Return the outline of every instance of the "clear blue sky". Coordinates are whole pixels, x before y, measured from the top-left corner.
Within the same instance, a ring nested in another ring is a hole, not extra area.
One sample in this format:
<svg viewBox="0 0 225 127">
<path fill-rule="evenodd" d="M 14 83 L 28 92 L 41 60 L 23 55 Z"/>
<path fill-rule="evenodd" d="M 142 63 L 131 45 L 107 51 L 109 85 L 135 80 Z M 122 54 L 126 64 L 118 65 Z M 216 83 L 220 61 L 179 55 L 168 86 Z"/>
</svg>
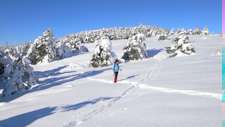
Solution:
<svg viewBox="0 0 225 127">
<path fill-rule="evenodd" d="M 59 37 L 76 32 L 98 28 L 120 26 L 132 26 L 140 24 L 156 25 L 161 27 L 170 28 L 188 28 L 208 26 L 211 31 L 217 32 L 221 32 L 222 14 L 221 0 L 0 0 L 0 44 L 4 44 L 6 41 L 13 44 L 29 40 L 33 40 L 38 36 L 47 28 L 52 28 L 56 37 Z"/>
</svg>

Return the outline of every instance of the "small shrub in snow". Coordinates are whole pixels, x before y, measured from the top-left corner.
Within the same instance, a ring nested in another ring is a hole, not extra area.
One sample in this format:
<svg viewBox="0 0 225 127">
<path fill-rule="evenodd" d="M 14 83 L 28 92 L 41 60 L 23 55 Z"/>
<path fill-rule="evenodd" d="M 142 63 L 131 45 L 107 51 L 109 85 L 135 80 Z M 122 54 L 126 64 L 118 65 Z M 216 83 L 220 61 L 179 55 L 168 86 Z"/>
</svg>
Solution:
<svg viewBox="0 0 225 127">
<path fill-rule="evenodd" d="M 171 56 L 169 57 L 173 57 L 183 55 L 191 55 L 195 53 L 195 50 L 190 41 L 188 36 L 184 35 L 180 35 L 180 36 L 174 39 L 174 44 L 171 46 L 170 47 L 166 47 L 166 49 L 167 53 Z"/>
<path fill-rule="evenodd" d="M 124 47 L 124 52 L 122 58 L 123 59 L 126 61 L 135 60 L 142 59 L 146 57 L 146 46 L 145 42 L 144 42 L 146 38 L 145 37 L 143 34 L 139 34 L 135 35 L 130 38 L 129 37 L 128 43 L 126 47 Z"/>
<path fill-rule="evenodd" d="M 103 37 L 102 39 L 98 41 L 96 46 L 95 49 L 94 54 L 92 56 L 92 60 L 91 58 L 90 64 L 92 67 L 96 67 L 105 66 L 112 64 L 112 62 L 115 56 L 114 52 L 112 50 L 112 46 L 111 42 L 108 37 Z"/>
</svg>

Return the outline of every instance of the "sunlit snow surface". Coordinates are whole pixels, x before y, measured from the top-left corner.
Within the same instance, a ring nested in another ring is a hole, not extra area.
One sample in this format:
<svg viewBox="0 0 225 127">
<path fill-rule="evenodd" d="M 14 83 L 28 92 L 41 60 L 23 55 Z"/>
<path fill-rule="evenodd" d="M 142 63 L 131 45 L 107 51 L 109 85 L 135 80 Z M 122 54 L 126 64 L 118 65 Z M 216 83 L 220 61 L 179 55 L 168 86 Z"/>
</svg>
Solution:
<svg viewBox="0 0 225 127">
<path fill-rule="evenodd" d="M 42 64 L 34 66 L 36 76 L 40 77 L 39 84 L 35 85 L 30 92 L 13 100 L 8 102 L 0 102 L 0 127 L 73 127 L 77 126 L 82 127 L 220 127 L 224 118 L 221 108 L 221 69 L 220 48 L 222 48 L 225 42 L 223 38 L 218 35 L 211 35 L 207 36 L 191 36 L 190 40 L 192 41 L 197 54 L 190 56 L 182 56 L 168 59 L 163 47 L 170 46 L 170 40 L 162 41 L 153 38 L 147 39 L 148 52 L 149 58 L 139 61 L 135 61 L 121 64 L 122 71 L 119 74 L 119 82 L 116 84 L 112 83 L 112 73 L 111 66 L 94 69 L 89 67 L 89 61 L 94 50 L 95 44 L 87 44 L 91 53 L 87 53 L 46 64 Z M 112 47 L 119 57 L 122 55 L 122 50 L 128 41 L 119 39 L 118 41 L 112 41 Z"/>
</svg>

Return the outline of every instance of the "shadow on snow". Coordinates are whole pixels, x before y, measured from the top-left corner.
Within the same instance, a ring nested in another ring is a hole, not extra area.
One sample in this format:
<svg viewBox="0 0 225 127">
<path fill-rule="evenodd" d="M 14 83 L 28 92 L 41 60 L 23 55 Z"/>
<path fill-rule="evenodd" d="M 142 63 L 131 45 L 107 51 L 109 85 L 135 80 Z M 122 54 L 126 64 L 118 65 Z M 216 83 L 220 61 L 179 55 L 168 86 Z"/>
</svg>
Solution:
<svg viewBox="0 0 225 127">
<path fill-rule="evenodd" d="M 39 84 L 36 88 L 35 86 L 31 91 L 37 91 L 47 89 L 51 87 L 57 86 L 65 83 L 81 79 L 94 76 L 99 74 L 103 72 L 112 69 L 110 68 L 104 68 L 106 69 L 96 70 L 89 71 L 82 73 L 78 73 L 65 76 L 55 77 L 49 78 L 42 81 L 39 81 L 40 86 Z M 55 73 L 51 73 L 54 74 L 49 76 L 54 76 L 67 73 L 73 73 L 73 71 L 69 71 L 71 72 Z"/>
<path fill-rule="evenodd" d="M 43 108 L 29 112 L 8 118 L 4 120 L 0 121 L 0 127 L 25 127 L 30 124 L 36 120 L 40 119 L 41 118 L 45 117 L 54 113 L 53 111 L 57 108 L 55 107 L 45 107 L 47 108 Z"/>
<path fill-rule="evenodd" d="M 163 51 L 162 47 L 161 49 L 157 49 L 153 48 L 154 49 L 148 49 L 146 52 L 148 58 L 151 57 L 153 57 L 162 51 Z"/>
<path fill-rule="evenodd" d="M 81 73 L 74 73 L 77 71 L 71 71 L 59 72 L 61 71 L 68 66 L 63 66 L 50 70 L 42 72 L 34 72 L 34 73 L 37 78 L 50 77 L 52 78 L 48 78 L 42 81 L 38 81 L 38 85 L 29 90 L 25 92 L 16 94 L 11 96 L 1 98 L 0 102 L 8 102 L 17 98 L 27 93 L 43 90 L 60 85 L 61 85 L 65 83 L 81 79 L 94 76 L 99 74 L 103 72 L 112 69 L 110 68 L 106 68 L 97 70 L 93 70 Z M 59 76 L 64 74 L 70 74 L 65 76 Z"/>
<path fill-rule="evenodd" d="M 63 110 L 61 111 L 65 112 L 66 111 L 77 110 L 84 107 L 88 105 L 91 105 L 96 104 L 96 103 L 105 101 L 110 100 L 115 98 L 117 97 L 100 97 L 98 98 L 86 101 L 81 102 L 73 105 L 70 105 L 62 107 Z"/>
<path fill-rule="evenodd" d="M 136 74 L 134 75 L 132 75 L 127 77 L 123 79 L 118 80 L 118 81 L 122 81 L 131 79 L 139 75 Z"/>
<path fill-rule="evenodd" d="M 88 105 L 93 105 L 99 102 L 105 101 L 116 98 L 118 97 L 100 97 L 90 100 L 81 102 L 74 104 L 61 107 L 49 107 L 43 108 L 36 110 L 25 113 L 15 116 L 5 119 L 0 121 L 0 127 L 23 127 L 27 126 L 37 120 L 53 114 L 59 112 L 65 112 L 75 110 L 80 110 L 78 109 L 83 108 Z M 57 110 L 58 108 L 62 110 Z"/>
</svg>

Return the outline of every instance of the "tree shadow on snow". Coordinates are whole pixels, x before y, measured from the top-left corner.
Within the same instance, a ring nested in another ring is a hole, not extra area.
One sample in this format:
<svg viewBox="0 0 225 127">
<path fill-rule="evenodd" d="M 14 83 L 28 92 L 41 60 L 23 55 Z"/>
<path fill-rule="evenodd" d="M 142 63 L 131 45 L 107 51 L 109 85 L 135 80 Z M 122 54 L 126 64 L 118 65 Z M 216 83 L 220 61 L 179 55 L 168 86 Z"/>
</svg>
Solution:
<svg viewBox="0 0 225 127">
<path fill-rule="evenodd" d="M 25 127 L 35 121 L 41 118 L 45 117 L 54 113 L 53 111 L 57 108 L 55 107 L 45 107 L 47 108 L 43 108 L 29 112 L 15 116 L 0 121 L 0 127 Z"/>
<path fill-rule="evenodd" d="M 59 112 L 65 112 L 75 110 L 79 110 L 80 108 L 84 108 L 84 107 L 89 105 L 93 105 L 99 102 L 102 102 L 116 98 L 119 98 L 117 97 L 100 97 L 90 100 L 81 102 L 71 105 L 69 105 L 61 107 L 49 107 L 43 108 L 36 110 L 25 113 L 8 118 L 0 121 L 0 127 L 25 127 L 37 120 L 42 118 L 53 114 Z M 57 109 L 61 109 L 62 110 L 57 110 Z"/>
<path fill-rule="evenodd" d="M 103 72 L 112 69 L 110 68 L 101 69 L 97 70 L 93 70 L 82 73 L 74 73 L 77 71 L 71 71 L 59 72 L 68 66 L 62 66 L 51 70 L 40 72 L 38 71 L 33 73 L 36 75 L 37 78 L 49 77 L 48 76 L 51 78 L 48 78 L 42 81 L 38 81 L 38 85 L 29 90 L 25 92 L 16 94 L 11 96 L 1 98 L 1 100 L 0 102 L 8 102 L 22 96 L 23 95 L 27 93 L 29 93 L 38 91 L 47 89 L 53 87 L 61 85 L 65 83 L 81 79 L 94 76 L 99 74 Z M 66 76 L 59 76 L 63 74 L 70 74 Z"/>
<path fill-rule="evenodd" d="M 97 98 L 90 100 L 77 103 L 73 105 L 71 105 L 63 106 L 62 109 L 63 112 L 74 110 L 77 110 L 84 107 L 89 105 L 93 105 L 99 102 L 102 102 L 116 98 L 117 97 L 101 97 Z"/>
<path fill-rule="evenodd" d="M 148 49 L 146 52 L 148 58 L 151 57 L 153 57 L 162 51 L 163 51 L 162 47 L 161 49 L 157 49 L 153 48 L 154 49 Z"/>
<path fill-rule="evenodd" d="M 66 68 L 67 66 L 68 68 L 68 65 L 64 65 L 66 66 L 63 66 L 49 70 L 45 71 L 35 71 L 34 74 L 35 78 L 41 78 L 51 76 L 55 76 L 68 73 L 73 73 L 77 71 L 73 71 L 59 72 L 62 70 Z"/>
<path fill-rule="evenodd" d="M 74 73 L 77 71 L 73 71 L 59 72 L 61 71 L 68 66 L 62 66 L 60 67 L 45 71 L 35 71 L 33 72 L 34 76 L 34 78 L 38 79 L 41 78 L 51 76 L 56 76 L 68 73 Z M 0 96 L 0 102 L 8 102 L 15 99 L 20 97 L 27 93 L 31 92 L 32 91 L 34 90 L 32 88 L 31 90 L 21 91 L 13 95 L 7 96 L 6 97 Z M 36 83 L 41 83 L 39 82 L 38 82 Z"/>
<path fill-rule="evenodd" d="M 45 80 L 39 82 L 40 86 L 39 84 L 38 86 L 33 88 L 31 91 L 31 92 L 36 91 L 47 89 L 51 87 L 57 86 L 65 83 L 81 79 L 94 76 L 99 74 L 103 72 L 112 69 L 110 68 L 104 68 L 106 69 L 96 70 L 89 71 L 82 73 L 78 73 L 65 76 L 55 77 L 49 78 Z"/>
</svg>

